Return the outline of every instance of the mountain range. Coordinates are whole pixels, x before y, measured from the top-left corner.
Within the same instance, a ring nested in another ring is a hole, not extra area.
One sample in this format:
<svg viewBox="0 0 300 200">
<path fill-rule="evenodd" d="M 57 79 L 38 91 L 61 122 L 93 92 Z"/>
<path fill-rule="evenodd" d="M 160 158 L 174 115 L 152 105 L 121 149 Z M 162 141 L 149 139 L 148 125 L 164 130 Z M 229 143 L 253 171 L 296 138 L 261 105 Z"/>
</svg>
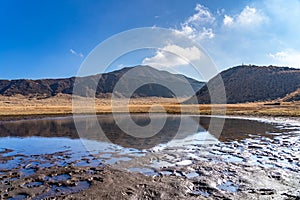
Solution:
<svg viewBox="0 0 300 200">
<path fill-rule="evenodd" d="M 141 85 L 141 87 L 137 88 L 130 97 L 163 97 L 170 98 L 175 96 L 174 91 L 168 90 L 169 86 L 176 89 L 175 93 L 178 97 L 191 96 L 191 91 L 187 91 L 186 88 L 190 87 L 193 93 L 197 91 L 205 84 L 203 83 L 180 74 L 173 74 L 166 71 L 161 71 L 148 66 L 137 66 L 135 67 L 128 67 L 118 70 L 112 72 L 83 77 L 74 78 L 76 77 L 57 79 L 50 79 L 30 80 L 26 79 L 12 80 L 0 80 L 0 95 L 11 96 L 18 94 L 30 97 L 46 98 L 49 97 L 54 96 L 60 93 L 65 94 L 72 94 L 75 81 L 76 80 L 77 89 L 80 88 L 83 92 L 79 95 L 83 96 L 87 96 L 94 93 L 96 97 L 107 97 L 113 92 L 120 95 L 125 96 L 130 93 L 130 88 L 134 85 Z M 130 70 L 134 70 L 134 72 L 124 78 L 120 79 Z M 120 84 L 119 91 L 114 89 L 119 80 Z M 146 80 L 149 84 L 142 85 L 146 82 Z"/>
<path fill-rule="evenodd" d="M 175 74 L 165 71 L 161 71 L 148 66 L 142 66 L 128 67 L 111 72 L 89 76 L 75 78 L 75 77 L 59 79 L 50 79 L 30 80 L 26 79 L 14 80 L 0 80 L 0 95 L 11 96 L 18 94 L 30 97 L 45 98 L 54 96 L 58 94 L 73 94 L 74 84 L 76 79 L 76 85 L 82 92 L 78 95 L 87 96 L 94 93 L 97 98 L 105 97 L 109 97 L 112 93 L 127 97 L 166 97 L 166 98 L 191 96 L 190 88 L 200 104 L 205 104 L 210 103 L 210 95 L 218 95 L 222 86 L 218 80 L 222 78 L 226 94 L 227 103 L 240 103 L 262 101 L 270 101 L 274 100 L 281 101 L 300 101 L 300 69 L 284 67 L 266 66 L 240 65 L 223 71 L 206 83 L 198 81 L 180 74 Z M 131 93 L 130 91 L 131 85 L 143 85 Z M 130 73 L 131 69 L 135 71 L 129 76 L 123 76 Z M 176 92 L 169 88 L 176 88 Z M 117 84 L 122 87 L 115 88 Z M 192 102 L 188 100 L 184 103 Z"/>
</svg>

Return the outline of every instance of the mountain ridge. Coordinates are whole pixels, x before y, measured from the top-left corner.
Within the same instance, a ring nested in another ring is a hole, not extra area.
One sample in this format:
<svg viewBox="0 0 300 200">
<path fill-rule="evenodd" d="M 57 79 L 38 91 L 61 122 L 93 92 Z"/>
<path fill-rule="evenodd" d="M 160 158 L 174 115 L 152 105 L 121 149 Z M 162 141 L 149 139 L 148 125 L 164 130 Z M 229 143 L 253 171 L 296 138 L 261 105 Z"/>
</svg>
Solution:
<svg viewBox="0 0 300 200">
<path fill-rule="evenodd" d="M 123 75 L 130 70 L 135 69 L 136 76 L 132 78 L 139 80 L 147 79 L 154 83 L 159 82 L 167 84 L 178 84 L 179 88 L 181 83 L 186 86 L 191 85 L 193 90 L 196 91 L 204 85 L 204 83 L 184 76 L 180 74 L 173 74 L 166 71 L 161 71 L 149 66 L 135 66 L 133 67 L 128 67 L 106 73 L 80 77 L 76 77 L 52 79 L 38 79 L 34 80 L 30 79 L 4 80 L 0 80 L 0 95 L 9 96 L 20 94 L 24 96 L 35 97 L 33 96 L 44 97 L 49 97 L 54 96 L 60 93 L 72 95 L 75 81 L 80 84 L 76 87 L 83 87 L 81 88 L 85 93 L 81 95 L 84 96 L 93 93 L 98 97 L 104 97 L 110 94 L 114 91 L 114 87 Z M 133 97 L 145 97 L 149 96 L 166 97 L 174 97 L 174 93 L 165 87 L 162 87 L 157 84 L 149 84 L 139 88 L 133 93 Z M 128 86 L 132 80 L 126 80 L 122 82 L 125 90 L 130 87 Z M 178 94 L 182 96 L 188 95 L 184 90 Z M 126 93 L 126 91 L 121 91 L 121 93 Z M 138 84 L 143 84 L 143 82 L 139 82 Z"/>
<path fill-rule="evenodd" d="M 245 65 L 236 66 L 223 71 L 218 75 L 222 78 L 225 87 L 226 97 L 227 103 L 242 103 L 251 102 L 266 101 L 279 100 L 283 98 L 289 94 L 297 91 L 300 87 L 300 69 L 285 67 L 267 66 Z M 210 95 L 215 95 L 216 97 L 221 86 L 217 80 L 217 76 L 216 76 L 208 81 L 206 85 L 202 87 L 199 91 L 197 91 L 195 96 L 200 104 L 206 104 L 210 103 Z M 208 88 L 212 88 L 210 92 Z M 185 102 L 189 104 L 189 100 Z"/>
<path fill-rule="evenodd" d="M 45 98 L 61 94 L 73 95 L 73 87 L 76 79 L 77 85 L 83 92 L 80 96 L 88 96 L 93 93 L 97 98 L 108 97 L 113 93 L 121 96 L 130 97 L 165 97 L 170 98 L 191 96 L 186 92 L 186 88 L 190 87 L 194 90 L 195 96 L 200 104 L 206 104 L 210 103 L 210 94 L 218 94 L 218 88 L 220 88 L 216 80 L 218 76 L 222 78 L 225 87 L 227 103 L 239 103 L 265 101 L 296 101 L 300 100 L 300 69 L 286 67 L 266 66 L 242 65 L 226 69 L 206 83 L 200 82 L 191 78 L 186 77 L 181 74 L 172 74 L 167 71 L 161 71 L 149 66 L 141 66 L 127 67 L 111 72 L 89 76 L 52 79 L 39 79 L 35 80 L 29 79 L 5 80 L 0 80 L 0 95 L 11 96 L 19 94 L 24 96 Z M 126 79 L 119 79 L 132 69 L 136 70 L 133 76 Z M 134 93 L 130 94 L 130 83 L 141 85 Z M 121 91 L 115 90 L 115 86 L 119 81 L 122 86 Z M 177 92 L 171 91 L 168 86 L 176 87 Z M 143 85 L 147 80 L 150 84 Z M 212 91 L 207 90 L 209 85 L 210 87 Z M 193 103 L 189 100 L 184 103 Z"/>
</svg>

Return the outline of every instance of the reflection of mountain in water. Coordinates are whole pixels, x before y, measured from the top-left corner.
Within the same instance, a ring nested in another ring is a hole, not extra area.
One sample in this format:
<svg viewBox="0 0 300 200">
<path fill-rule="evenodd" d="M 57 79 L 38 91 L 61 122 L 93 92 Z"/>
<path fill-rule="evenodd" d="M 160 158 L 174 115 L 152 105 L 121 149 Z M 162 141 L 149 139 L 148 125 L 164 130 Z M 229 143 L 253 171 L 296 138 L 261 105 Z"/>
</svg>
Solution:
<svg viewBox="0 0 300 200">
<path fill-rule="evenodd" d="M 245 138 L 249 138 L 252 135 L 257 135 L 267 137 L 272 137 L 271 133 L 280 133 L 285 131 L 283 130 L 278 128 L 270 123 L 268 123 L 252 120 L 227 118 L 225 121 L 221 134 L 218 139 L 223 142 L 228 141 L 237 140 L 237 141 L 241 140 Z M 209 117 L 201 117 L 200 124 L 201 126 L 207 130 L 208 130 L 209 125 L 211 118 Z M 220 134 L 219 133 L 212 129 L 210 132 L 213 135 L 215 135 Z"/>
<path fill-rule="evenodd" d="M 204 131 L 204 129 L 200 129 L 196 123 L 195 125 L 195 120 L 185 120 L 190 124 L 183 123 L 187 125 L 181 127 L 181 134 L 177 134 L 181 119 L 180 116 L 168 116 L 165 124 L 161 131 L 152 137 L 146 138 L 135 138 L 123 132 L 117 125 L 112 115 L 102 115 L 97 117 L 97 122 L 91 117 L 81 117 L 75 121 L 77 121 L 77 126 L 80 130 L 80 137 L 86 139 L 109 142 L 126 147 L 141 149 L 147 149 L 162 143 L 167 143 L 175 137 L 180 139 L 196 132 Z M 79 138 L 73 119 L 74 118 L 67 118 L 46 119 L 36 120 L 27 120 L 11 122 L 2 122 L 0 125 L 0 136 L 3 137 L 9 136 L 14 137 L 28 137 L 32 136 L 49 137 L 58 137 Z M 146 125 L 150 122 L 148 115 L 132 115 L 133 120 L 141 126 Z M 105 134 L 100 134 L 98 122 L 102 129 Z M 191 127 L 198 127 L 197 131 L 196 129 Z M 158 115 L 154 117 L 162 117 Z M 187 119 L 190 117 L 184 117 Z M 125 115 L 124 118 L 126 120 Z"/>
<path fill-rule="evenodd" d="M 76 120 L 77 122 L 77 126 L 80 130 L 80 137 L 91 140 L 111 142 L 126 147 L 141 149 L 146 149 L 151 148 L 159 144 L 164 144 L 174 139 L 180 140 L 196 133 L 197 132 L 204 132 L 208 129 L 210 118 L 208 117 L 204 117 L 172 115 L 168 115 L 165 125 L 160 132 L 153 136 L 148 138 L 135 138 L 123 132 L 117 125 L 112 115 L 102 115 L 97 117 L 97 121 L 90 117 L 82 117 Z M 36 120 L 27 120 L 11 122 L 2 122 L 0 125 L 0 137 L 28 137 L 32 136 L 49 137 L 58 137 L 79 138 L 79 136 L 72 117 L 67 118 L 46 119 Z M 249 134 L 257 135 L 261 135 L 269 137 L 272 136 L 267 132 L 283 132 L 271 124 L 256 121 L 237 119 L 226 119 L 223 131 L 219 139 L 219 140 L 223 141 L 238 140 L 249 137 Z M 133 120 L 138 124 L 144 126 L 150 122 L 148 115 L 132 115 Z M 98 123 L 99 123 L 105 135 L 100 133 Z M 210 129 L 210 134 L 217 136 L 217 133 Z M 182 121 L 183 125 L 178 134 L 178 129 Z M 158 115 L 154 117 L 163 117 Z"/>
</svg>

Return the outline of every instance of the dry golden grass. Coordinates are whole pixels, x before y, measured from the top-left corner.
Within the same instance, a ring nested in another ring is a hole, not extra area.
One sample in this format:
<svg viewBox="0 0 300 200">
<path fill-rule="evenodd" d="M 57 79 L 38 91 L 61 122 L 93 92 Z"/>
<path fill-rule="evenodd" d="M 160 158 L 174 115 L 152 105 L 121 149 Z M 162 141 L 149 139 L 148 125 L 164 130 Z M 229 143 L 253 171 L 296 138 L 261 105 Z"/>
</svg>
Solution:
<svg viewBox="0 0 300 200">
<path fill-rule="evenodd" d="M 281 116 L 300 116 L 300 102 L 295 102 L 283 103 L 279 106 L 273 105 L 268 106 L 263 103 L 246 103 L 242 104 L 212 105 L 180 105 L 180 102 L 184 99 L 166 98 L 137 98 L 130 100 L 129 107 L 125 106 L 127 101 L 121 99 L 116 102 L 116 107 L 112 110 L 115 112 L 125 112 L 129 109 L 130 112 L 135 113 L 160 112 L 164 112 L 176 114 L 176 113 L 199 114 L 216 114 L 239 115 L 258 115 Z M 72 106 L 72 97 L 69 95 L 59 95 L 44 99 L 31 98 L 31 99 L 19 95 L 11 97 L 0 96 L 0 116 L 15 116 L 38 115 L 67 115 L 73 113 Z M 95 109 L 97 114 L 112 113 L 111 99 L 95 99 Z M 78 97 L 79 102 L 82 102 L 83 107 L 76 112 L 83 113 L 89 113 L 93 111 L 92 107 L 86 106 L 86 98 Z"/>
</svg>

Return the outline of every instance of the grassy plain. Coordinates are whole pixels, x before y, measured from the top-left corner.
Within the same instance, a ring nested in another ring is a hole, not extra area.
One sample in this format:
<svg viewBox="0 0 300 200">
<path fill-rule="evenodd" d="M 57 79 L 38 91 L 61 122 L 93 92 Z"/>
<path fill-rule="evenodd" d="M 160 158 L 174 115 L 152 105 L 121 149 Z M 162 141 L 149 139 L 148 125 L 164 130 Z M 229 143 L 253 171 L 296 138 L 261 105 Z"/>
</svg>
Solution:
<svg viewBox="0 0 300 200">
<path fill-rule="evenodd" d="M 129 109 L 130 113 L 164 112 L 172 114 L 177 114 L 181 113 L 188 114 L 197 114 L 208 115 L 212 114 L 216 115 L 220 114 L 235 115 L 275 116 L 281 116 L 300 117 L 300 102 L 284 102 L 279 105 L 264 105 L 266 102 L 236 104 L 219 104 L 211 105 L 207 104 L 193 105 L 183 105 L 179 103 L 185 99 L 165 98 L 134 98 L 129 101 L 129 106 L 127 106 L 126 100 L 122 99 L 117 100 L 113 109 L 114 112 L 125 112 Z M 10 97 L 4 96 L 0 96 L 0 119 L 17 117 L 18 118 L 34 116 L 51 116 L 70 115 L 73 113 L 72 102 L 72 96 L 60 94 L 54 97 L 46 98 L 42 99 L 38 98 L 30 98 L 22 96 L 16 96 Z M 90 113 L 95 110 L 97 114 L 103 114 L 112 112 L 111 100 L 108 98 L 96 99 L 94 108 L 88 105 L 89 100 L 81 97 L 77 97 L 80 106 L 75 108 L 75 112 L 80 113 Z"/>
</svg>

